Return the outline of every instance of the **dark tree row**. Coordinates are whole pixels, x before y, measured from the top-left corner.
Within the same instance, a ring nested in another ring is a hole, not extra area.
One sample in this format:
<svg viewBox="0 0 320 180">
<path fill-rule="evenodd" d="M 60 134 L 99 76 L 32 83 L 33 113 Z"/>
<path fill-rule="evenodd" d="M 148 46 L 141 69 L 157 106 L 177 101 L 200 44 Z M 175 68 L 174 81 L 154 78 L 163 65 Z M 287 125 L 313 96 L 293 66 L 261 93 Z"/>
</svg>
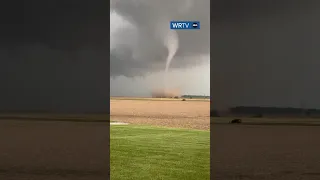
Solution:
<svg viewBox="0 0 320 180">
<path fill-rule="evenodd" d="M 265 115 L 303 115 L 307 116 L 316 115 L 320 115 L 320 109 L 309 109 L 295 108 L 285 107 L 287 108 L 275 107 L 268 107 L 242 106 L 238 106 L 236 107 L 232 107 L 228 109 L 228 114 L 232 114 L 235 115 L 240 114 L 245 115 L 245 114 L 249 115 L 253 115 L 255 117 L 261 117 Z M 220 116 L 219 111 L 215 110 L 212 109 L 210 113 L 211 117 L 218 117 Z"/>
</svg>

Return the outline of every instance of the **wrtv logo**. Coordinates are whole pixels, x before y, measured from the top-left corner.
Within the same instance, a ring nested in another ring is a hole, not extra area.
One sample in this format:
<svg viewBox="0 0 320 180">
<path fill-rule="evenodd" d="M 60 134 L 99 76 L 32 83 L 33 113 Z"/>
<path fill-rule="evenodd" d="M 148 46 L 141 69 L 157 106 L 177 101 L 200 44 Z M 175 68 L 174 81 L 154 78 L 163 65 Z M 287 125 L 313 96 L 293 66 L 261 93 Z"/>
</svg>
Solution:
<svg viewBox="0 0 320 180">
<path fill-rule="evenodd" d="M 198 21 L 171 21 L 170 24 L 170 29 L 174 29 L 177 30 L 181 29 L 194 30 L 199 30 L 200 28 L 200 22 Z"/>
</svg>

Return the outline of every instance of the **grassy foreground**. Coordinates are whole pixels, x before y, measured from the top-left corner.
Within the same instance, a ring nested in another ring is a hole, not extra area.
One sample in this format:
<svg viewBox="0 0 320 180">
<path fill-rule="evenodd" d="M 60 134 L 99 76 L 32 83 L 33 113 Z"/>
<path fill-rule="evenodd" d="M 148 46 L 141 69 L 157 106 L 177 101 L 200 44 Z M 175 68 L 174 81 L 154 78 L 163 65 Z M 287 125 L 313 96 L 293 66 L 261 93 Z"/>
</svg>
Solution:
<svg viewBox="0 0 320 180">
<path fill-rule="evenodd" d="M 160 128 L 141 126 L 129 126 L 111 126 L 110 141 L 110 150 L 111 180 L 138 180 L 142 179 L 155 180 L 210 180 L 210 132 L 208 131 L 185 130 L 177 129 Z"/>
</svg>

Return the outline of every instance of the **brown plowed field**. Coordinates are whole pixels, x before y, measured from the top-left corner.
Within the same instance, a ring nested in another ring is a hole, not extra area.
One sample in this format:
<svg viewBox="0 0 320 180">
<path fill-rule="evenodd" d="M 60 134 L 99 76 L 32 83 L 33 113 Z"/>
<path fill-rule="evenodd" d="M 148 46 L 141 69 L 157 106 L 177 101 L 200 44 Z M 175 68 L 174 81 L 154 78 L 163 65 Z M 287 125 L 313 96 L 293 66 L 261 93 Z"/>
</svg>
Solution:
<svg viewBox="0 0 320 180">
<path fill-rule="evenodd" d="M 107 122 L 92 122 L 88 121 L 78 122 L 74 122 L 66 120 L 66 122 L 58 121 L 47 121 L 46 119 L 34 121 L 32 120 L 10 120 L 0 119 L 0 180 L 106 180 L 109 176 L 109 127 Z"/>
<path fill-rule="evenodd" d="M 111 121 L 115 121 L 126 122 L 131 124 L 150 125 L 169 127 L 180 128 L 184 128 L 206 130 L 210 130 L 210 101 L 201 100 L 189 100 L 185 101 L 177 100 L 164 100 L 152 99 L 111 99 L 110 103 L 111 117 Z"/>
<path fill-rule="evenodd" d="M 222 180 L 320 180 L 320 148 L 318 138 L 320 135 L 320 126 L 302 126 L 268 125 L 244 125 L 216 124 L 211 128 L 211 169 L 211 179 Z"/>
</svg>

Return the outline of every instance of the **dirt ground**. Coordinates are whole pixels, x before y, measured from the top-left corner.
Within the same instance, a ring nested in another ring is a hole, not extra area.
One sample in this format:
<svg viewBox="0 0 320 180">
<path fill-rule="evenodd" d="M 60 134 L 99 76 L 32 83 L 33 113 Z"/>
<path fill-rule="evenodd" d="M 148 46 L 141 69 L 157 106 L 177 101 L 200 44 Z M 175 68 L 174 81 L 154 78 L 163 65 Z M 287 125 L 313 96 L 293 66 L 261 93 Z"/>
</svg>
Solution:
<svg viewBox="0 0 320 180">
<path fill-rule="evenodd" d="M 42 121 L 6 120 L 0 119 L 0 180 L 72 180 L 76 179 L 83 180 L 104 180 L 109 178 L 109 127 L 107 122 L 66 122 Z"/>
<path fill-rule="evenodd" d="M 157 100 L 145 99 L 147 100 L 139 99 L 134 100 L 116 99 L 111 99 L 110 103 L 111 121 L 117 121 L 124 122 L 132 124 L 136 124 L 151 125 L 168 127 L 181 128 L 187 128 L 205 130 L 210 130 L 210 101 L 198 101 L 192 100 L 188 101 L 174 100 Z"/>
<path fill-rule="evenodd" d="M 211 179 L 228 180 L 320 180 L 320 149 L 318 137 L 320 137 L 320 126 L 284 126 L 246 125 L 214 124 L 211 130 L 211 160 L 212 166 Z"/>
</svg>

